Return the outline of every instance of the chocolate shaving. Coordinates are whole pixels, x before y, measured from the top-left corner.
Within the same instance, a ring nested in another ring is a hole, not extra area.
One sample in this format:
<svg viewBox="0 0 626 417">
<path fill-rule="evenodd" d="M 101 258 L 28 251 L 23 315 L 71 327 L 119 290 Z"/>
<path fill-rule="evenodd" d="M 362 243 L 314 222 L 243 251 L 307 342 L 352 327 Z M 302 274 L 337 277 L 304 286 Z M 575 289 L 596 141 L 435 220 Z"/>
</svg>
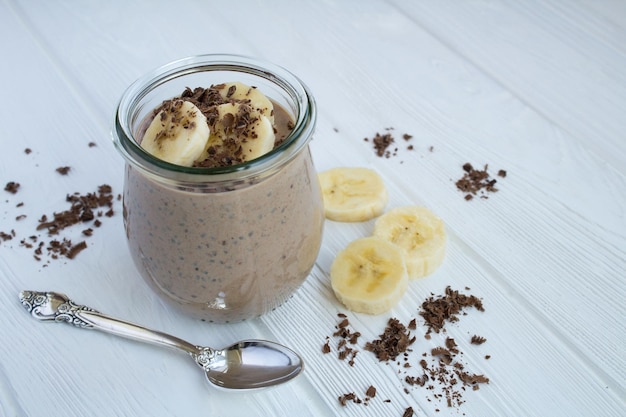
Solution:
<svg viewBox="0 0 626 417">
<path fill-rule="evenodd" d="M 347 393 L 342 395 L 338 397 L 339 403 L 340 401 L 341 406 L 346 406 L 349 401 L 351 401 L 358 404 L 362 403 L 362 400 L 353 392 L 349 393 Z"/>
<path fill-rule="evenodd" d="M 245 162 L 247 157 L 244 153 L 242 144 L 257 139 L 259 134 L 255 131 L 255 126 L 258 120 L 259 109 L 253 109 L 249 99 L 235 99 L 236 86 L 231 84 L 225 92 L 226 84 L 216 84 L 208 88 L 198 87 L 194 89 L 186 88 L 181 95 L 177 98 L 163 102 L 158 108 L 154 110 L 153 117 L 163 110 L 170 111 L 172 103 L 186 101 L 194 104 L 207 119 L 207 124 L 212 132 L 221 132 L 224 139 L 221 144 L 209 147 L 205 159 L 194 162 L 193 167 L 223 167 L 235 165 Z M 238 104 L 236 112 L 229 112 L 220 117 L 218 106 L 229 103 Z M 287 134 L 277 135 L 275 145 L 277 147 L 293 128 L 293 122 L 287 121 L 286 126 Z"/>
<path fill-rule="evenodd" d="M 428 375 L 424 374 L 423 375 L 419 377 L 415 377 L 407 375 L 405 378 L 405 382 L 409 385 L 414 385 L 421 386 L 423 387 L 426 383 L 429 380 Z"/>
<path fill-rule="evenodd" d="M 415 330 L 417 327 L 416 319 L 413 318 L 406 327 L 410 330 Z"/>
<path fill-rule="evenodd" d="M 423 317 L 428 327 L 427 334 L 434 332 L 439 333 L 443 328 L 446 321 L 450 322 L 459 321 L 457 316 L 465 307 L 473 307 L 480 311 L 484 311 L 482 301 L 473 295 L 468 296 L 453 290 L 448 286 L 445 290 L 445 295 L 436 297 L 432 296 L 422 303 L 419 314 Z"/>
<path fill-rule="evenodd" d="M 20 184 L 16 182 L 12 181 L 10 181 L 5 185 L 4 190 L 12 194 L 16 194 L 17 193 L 19 188 L 20 188 Z"/>
<path fill-rule="evenodd" d="M 76 255 L 82 251 L 83 250 L 87 248 L 87 245 L 85 241 L 81 241 L 81 242 L 77 244 L 70 247 L 66 254 L 65 254 L 67 258 L 72 259 L 74 259 Z"/>
<path fill-rule="evenodd" d="M 410 333 L 404 325 L 394 318 L 390 318 L 383 334 L 379 335 L 380 339 L 369 342 L 365 345 L 365 350 L 373 352 L 375 354 L 379 361 L 384 361 L 395 360 L 399 354 L 407 351 L 410 345 L 414 343 L 416 337 L 411 337 Z"/>
<path fill-rule="evenodd" d="M 477 335 L 473 335 L 471 339 L 471 344 L 475 344 L 478 345 L 482 344 L 486 342 L 486 338 Z"/>
<path fill-rule="evenodd" d="M 42 216 L 40 223 L 37 227 L 37 230 L 47 230 L 49 236 L 57 234 L 62 230 L 73 225 L 93 220 L 95 217 L 93 210 L 99 207 L 108 207 L 107 216 L 109 217 L 113 215 L 112 207 L 113 197 L 111 193 L 111 187 L 107 185 L 103 185 L 98 188 L 98 193 L 90 193 L 83 195 L 77 193 L 66 196 L 66 201 L 70 203 L 71 207 L 67 210 L 53 214 L 53 219 L 49 221 L 46 215 Z"/>
<path fill-rule="evenodd" d="M 56 239 L 50 241 L 46 249 L 48 253 L 52 259 L 58 259 L 60 255 L 70 259 L 75 258 L 80 252 L 87 248 L 86 242 L 82 241 L 77 244 L 73 244 L 71 240 L 64 237 L 61 241 Z M 35 251 L 35 255 L 41 255 L 44 242 L 41 242 Z"/>
<path fill-rule="evenodd" d="M 382 134 L 377 132 L 371 139 L 367 137 L 363 139 L 366 142 L 372 143 L 375 152 L 377 156 L 387 158 L 398 156 L 398 147 L 393 145 L 397 142 L 391 132 L 395 129 L 393 127 L 389 127 L 385 128 L 386 132 Z M 407 133 L 403 133 L 402 138 L 406 143 L 413 139 L 413 135 Z M 410 144 L 405 147 L 409 151 L 413 151 L 415 148 L 413 144 Z M 403 163 L 404 161 L 399 162 Z"/>
<path fill-rule="evenodd" d="M 488 172 L 488 165 L 485 165 L 483 170 L 476 169 L 468 162 L 462 166 L 464 173 L 462 177 L 455 182 L 457 189 L 465 193 L 464 199 L 468 201 L 473 199 L 474 196 L 479 194 L 481 198 L 488 198 L 485 193 L 493 193 L 499 191 L 495 186 L 497 182 L 496 180 L 491 178 Z M 502 177 L 506 177 L 506 171 L 502 170 L 498 170 L 498 176 Z"/>
<path fill-rule="evenodd" d="M 98 228 L 102 223 L 97 217 L 105 216 L 109 217 L 114 216 L 112 187 L 105 184 L 98 187 L 97 192 L 82 195 L 78 193 L 67 195 L 65 199 L 70 205 L 69 209 L 54 213 L 51 217 L 45 214 L 41 215 L 37 229 L 46 231 L 47 236 L 58 236 L 62 230 L 77 224 L 83 224 L 93 221 L 92 225 Z M 67 237 L 55 237 L 47 241 L 39 240 L 39 236 L 34 235 L 20 241 L 20 246 L 33 250 L 34 260 L 41 261 L 45 250 L 50 259 L 58 259 L 62 257 L 73 259 L 81 252 L 87 248 L 85 240 L 75 244 Z M 12 231 L 11 235 L 6 233 L 0 234 L 0 238 L 4 241 L 14 238 L 16 233 Z M 83 235 L 88 237 L 92 235 L 94 231 L 90 226 L 81 231 Z M 23 219 L 27 216 L 23 214 L 16 217 L 16 222 Z M 97 209 L 106 208 L 106 211 Z M 20 202 L 19 207 L 24 204 Z"/>
<path fill-rule="evenodd" d="M 458 371 L 457 374 L 463 383 L 464 382 L 465 384 L 472 385 L 484 383 L 489 383 L 489 378 L 488 378 L 481 374 L 470 374 L 466 372 Z"/>
<path fill-rule="evenodd" d="M 431 354 L 437 360 L 431 367 L 425 359 L 420 362 L 424 373 L 419 377 L 406 376 L 405 381 L 410 385 L 424 387 L 431 391 L 435 390 L 435 382 L 441 389 L 441 394 L 437 393 L 434 394 L 436 398 L 446 399 L 445 400 L 448 407 L 460 406 L 464 402 L 463 395 L 466 386 L 471 386 L 473 390 L 478 390 L 478 384 L 489 383 L 489 379 L 481 374 L 473 374 L 464 370 L 464 365 L 458 361 L 458 355 L 463 354 L 456 348 L 456 344 L 450 337 L 446 341 L 446 347 L 440 346 L 432 349 Z M 428 381 L 432 381 L 429 385 L 425 385 Z"/>
<path fill-rule="evenodd" d="M 377 133 L 372 139 L 364 138 L 364 141 L 369 142 L 371 139 L 377 156 L 389 158 L 393 154 L 388 149 L 395 141 L 394 137 L 389 133 L 383 134 Z"/>
<path fill-rule="evenodd" d="M 350 366 L 354 366 L 356 357 L 358 353 L 358 350 L 352 346 L 356 345 L 361 334 L 360 332 L 355 332 L 350 329 L 350 324 L 345 314 L 339 313 L 338 316 L 341 320 L 336 326 L 336 330 L 333 334 L 334 337 L 338 339 L 336 347 L 338 359 L 343 361 L 347 359 Z M 328 338 L 322 349 L 323 353 L 330 353 L 331 351 L 330 342 Z"/>
<path fill-rule="evenodd" d="M 468 372 L 462 360 L 463 354 L 453 337 L 445 337 L 442 344 L 422 354 L 418 367 L 413 368 L 409 361 L 412 351 L 411 347 L 416 340 L 409 331 L 417 328 L 416 319 L 411 319 L 406 327 L 395 318 L 390 318 L 384 331 L 378 339 L 366 343 L 364 349 L 375 354 L 379 361 L 397 365 L 399 374 L 404 374 L 403 382 L 407 385 L 402 389 L 408 395 L 412 389 L 426 389 L 434 399 L 444 401 L 448 407 L 458 407 L 465 402 L 463 396 L 467 388 L 478 391 L 480 384 L 489 383 L 489 378 L 482 374 Z M 436 297 L 432 295 L 422 303 L 420 313 L 428 328 L 425 337 L 430 340 L 432 332 L 440 334 L 447 322 L 457 321 L 464 308 L 472 307 L 484 312 L 482 301 L 473 295 L 466 295 L 453 290 L 448 286 L 445 290 L 445 294 Z M 337 350 L 341 352 L 340 359 L 349 355 L 342 350 L 349 346 L 352 334 L 361 334 L 352 330 L 346 314 L 338 313 L 339 320 L 334 337 L 340 337 Z M 376 394 L 376 390 L 371 384 L 365 393 L 365 398 L 361 399 L 353 392 L 340 396 L 339 401 L 344 406 L 349 402 L 366 405 Z M 322 349 L 323 353 L 331 351 L 328 337 Z M 405 415 L 413 415 L 413 409 L 409 407 L 404 411 Z M 479 336 L 474 336 L 472 340 L 487 340 Z M 383 400 L 386 404 L 391 400 Z"/>
</svg>

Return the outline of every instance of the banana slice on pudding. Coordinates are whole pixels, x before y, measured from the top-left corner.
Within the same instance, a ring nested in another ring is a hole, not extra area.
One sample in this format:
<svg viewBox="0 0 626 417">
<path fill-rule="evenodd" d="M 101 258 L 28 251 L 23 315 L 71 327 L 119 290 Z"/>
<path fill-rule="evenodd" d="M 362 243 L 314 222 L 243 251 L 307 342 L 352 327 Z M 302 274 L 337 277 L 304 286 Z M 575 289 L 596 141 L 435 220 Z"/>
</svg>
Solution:
<svg viewBox="0 0 626 417">
<path fill-rule="evenodd" d="M 206 118 L 194 104 L 183 100 L 175 100 L 167 103 L 163 109 L 156 115 L 148 127 L 141 141 L 140 146 L 154 156 L 167 162 L 183 166 L 192 166 L 205 150 L 210 133 Z"/>
<path fill-rule="evenodd" d="M 274 148 L 275 135 L 273 126 L 269 118 L 265 116 L 248 104 L 243 102 L 232 102 L 216 106 L 216 116 L 212 126 L 205 153 L 210 154 L 218 154 L 230 155 L 237 160 L 250 161 L 270 152 Z"/>
<path fill-rule="evenodd" d="M 239 82 L 231 82 L 212 86 L 216 88 L 224 99 L 238 101 L 242 101 L 250 105 L 255 110 L 259 112 L 263 115 L 268 118 L 272 125 L 274 125 L 274 109 L 271 100 L 264 94 L 255 87 Z"/>
</svg>

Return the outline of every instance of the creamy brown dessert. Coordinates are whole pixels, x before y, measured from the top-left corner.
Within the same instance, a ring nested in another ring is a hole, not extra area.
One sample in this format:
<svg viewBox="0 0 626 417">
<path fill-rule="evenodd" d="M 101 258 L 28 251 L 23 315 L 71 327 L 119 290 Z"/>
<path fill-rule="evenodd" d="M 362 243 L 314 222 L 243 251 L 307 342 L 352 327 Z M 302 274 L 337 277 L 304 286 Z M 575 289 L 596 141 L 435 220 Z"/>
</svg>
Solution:
<svg viewBox="0 0 626 417">
<path fill-rule="evenodd" d="M 145 150 L 160 159 L 196 170 L 193 175 L 206 176 L 207 182 L 188 183 L 171 178 L 165 179 L 150 175 L 133 165 L 127 165 L 124 198 L 124 218 L 131 253 L 143 277 L 164 298 L 195 317 L 218 322 L 238 321 L 258 316 L 279 306 L 299 287 L 309 274 L 319 251 L 323 222 L 323 209 L 319 186 L 308 147 L 303 148 L 280 164 L 262 171 L 256 176 L 238 180 L 214 181 L 210 169 L 203 174 L 202 168 L 232 167 L 234 172 L 243 164 L 261 156 L 283 142 L 294 127 L 293 118 L 286 110 L 265 97 L 257 95 L 258 90 L 236 83 L 184 91 L 179 97 L 166 101 L 153 112 L 136 134 Z"/>
</svg>

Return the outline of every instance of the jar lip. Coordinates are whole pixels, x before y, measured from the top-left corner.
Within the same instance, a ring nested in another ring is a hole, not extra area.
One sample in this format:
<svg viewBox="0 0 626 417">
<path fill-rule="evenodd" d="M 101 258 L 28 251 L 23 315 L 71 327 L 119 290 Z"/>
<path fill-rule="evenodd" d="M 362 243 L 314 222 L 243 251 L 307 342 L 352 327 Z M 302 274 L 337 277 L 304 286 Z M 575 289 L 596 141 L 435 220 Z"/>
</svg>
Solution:
<svg viewBox="0 0 626 417">
<path fill-rule="evenodd" d="M 230 178 L 240 179 L 260 173 L 288 162 L 307 144 L 315 128 L 316 116 L 316 105 L 313 97 L 308 88 L 299 78 L 283 67 L 248 56 L 228 54 L 204 54 L 191 56 L 173 61 L 152 70 L 136 80 L 124 91 L 116 109 L 112 139 L 117 149 L 127 161 L 140 170 L 159 176 L 193 181 L 222 180 Z M 267 79 L 283 89 L 291 98 L 297 106 L 296 119 L 292 131 L 278 147 L 256 159 L 232 166 L 208 168 L 204 167 L 187 167 L 169 163 L 153 156 L 142 148 L 134 138 L 131 126 L 131 115 L 143 97 L 162 84 L 185 75 L 208 71 L 224 71 L 224 70 L 254 75 Z"/>
</svg>

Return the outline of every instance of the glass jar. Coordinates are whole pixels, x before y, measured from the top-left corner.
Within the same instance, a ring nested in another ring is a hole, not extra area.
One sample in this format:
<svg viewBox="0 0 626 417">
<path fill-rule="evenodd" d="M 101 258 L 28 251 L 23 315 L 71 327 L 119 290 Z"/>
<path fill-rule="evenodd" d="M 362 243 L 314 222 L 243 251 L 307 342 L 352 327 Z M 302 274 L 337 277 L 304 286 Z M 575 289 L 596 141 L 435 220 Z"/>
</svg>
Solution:
<svg viewBox="0 0 626 417">
<path fill-rule="evenodd" d="M 214 322 L 234 322 L 257 317 L 279 306 L 299 288 L 310 272 L 319 252 L 324 219 L 321 194 L 308 145 L 316 125 L 316 106 L 310 91 L 297 77 L 281 67 L 246 57 L 229 55 L 202 55 L 182 59 L 166 65 L 137 80 L 124 93 L 117 109 L 113 134 L 114 143 L 126 162 L 123 198 L 124 223 L 131 255 L 141 275 L 159 296 L 191 316 Z M 235 81 L 254 86 L 292 115 L 295 126 L 286 139 L 272 151 L 254 160 L 230 167 L 200 168 L 174 165 L 153 157 L 139 146 L 141 127 L 151 112 L 165 100 L 180 95 L 186 87 L 203 87 Z"/>
</svg>

